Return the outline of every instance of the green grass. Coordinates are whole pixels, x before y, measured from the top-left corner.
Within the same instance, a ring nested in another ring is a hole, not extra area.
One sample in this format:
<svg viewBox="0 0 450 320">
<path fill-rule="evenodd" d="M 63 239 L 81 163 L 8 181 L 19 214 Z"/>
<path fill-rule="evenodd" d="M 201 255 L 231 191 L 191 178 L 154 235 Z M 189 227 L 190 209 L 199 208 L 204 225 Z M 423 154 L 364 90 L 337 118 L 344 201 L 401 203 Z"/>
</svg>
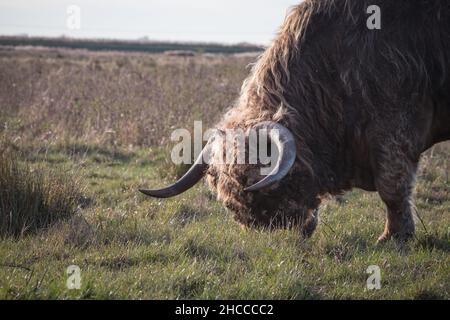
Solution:
<svg viewBox="0 0 450 320">
<path fill-rule="evenodd" d="M 206 119 L 206 125 L 211 125 L 236 96 L 243 79 L 248 58 L 200 57 L 189 59 L 139 55 L 108 54 L 104 55 L 46 51 L 21 51 L 15 54 L 0 52 L 0 109 L 0 135 L 22 154 L 21 161 L 31 168 L 41 168 L 42 172 L 61 170 L 81 181 L 82 199 L 79 212 L 68 220 L 57 221 L 22 237 L 6 237 L 0 241 L 0 299 L 122 299 L 186 298 L 191 299 L 248 299 L 450 299 L 450 186 L 449 173 L 450 143 L 441 144 L 423 157 L 416 190 L 416 207 L 421 220 L 417 224 L 417 237 L 402 247 L 394 242 L 378 245 L 375 241 L 384 228 L 384 207 L 377 194 L 356 190 L 322 205 L 320 225 L 312 238 L 304 241 L 293 231 L 242 230 L 202 183 L 174 200 L 158 200 L 147 198 L 137 192 L 139 187 L 157 187 L 173 181 L 181 169 L 168 164 L 167 132 L 173 127 L 191 128 L 194 119 Z M 366 290 L 367 267 L 378 264 L 382 273 L 381 290 Z M 81 290 L 68 290 L 66 270 L 72 264 L 81 268 Z"/>
<path fill-rule="evenodd" d="M 87 298 L 97 299 L 112 298 L 160 298 L 215 299 L 219 298 L 284 299 L 400 299 L 431 298 L 449 299 L 450 295 L 450 240 L 449 220 L 450 202 L 450 183 L 443 177 L 425 171 L 419 180 L 417 206 L 424 225 L 419 222 L 417 238 L 403 247 L 391 242 L 380 246 L 375 243 L 376 236 L 382 232 L 384 217 L 384 207 L 376 195 L 355 190 L 337 201 L 331 200 L 323 206 L 321 216 L 322 221 L 313 237 L 305 242 L 295 232 L 283 230 L 272 231 L 242 230 L 221 205 L 213 200 L 205 187 L 201 185 L 174 200 L 154 200 L 145 198 L 136 191 L 142 185 L 156 186 L 162 184 L 159 170 L 164 164 L 161 150 L 113 153 L 99 157 L 99 151 L 86 156 L 70 155 L 64 150 L 54 150 L 45 154 L 38 154 L 30 161 L 31 165 L 39 165 L 71 167 L 85 182 L 87 190 L 86 196 L 94 200 L 81 214 L 66 222 L 59 223 L 37 234 L 0 242 L 0 297 L 8 299 Z M 365 270 L 371 265 L 378 265 L 382 271 L 382 289 L 378 291 L 367 291 Z M 75 264 L 81 268 L 82 290 L 67 290 L 66 285 L 66 267 Z M 449 148 L 442 148 L 443 152 L 430 161 L 436 164 L 449 155 Z M 435 199 L 433 205 L 429 205 L 431 198 Z"/>
</svg>

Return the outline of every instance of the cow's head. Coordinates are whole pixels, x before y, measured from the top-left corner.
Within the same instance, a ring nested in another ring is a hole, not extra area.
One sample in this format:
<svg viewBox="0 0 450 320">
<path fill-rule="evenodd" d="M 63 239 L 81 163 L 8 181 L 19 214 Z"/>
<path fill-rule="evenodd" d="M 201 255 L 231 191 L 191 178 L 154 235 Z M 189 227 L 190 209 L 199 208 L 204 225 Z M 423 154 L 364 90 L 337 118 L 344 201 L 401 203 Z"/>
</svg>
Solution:
<svg viewBox="0 0 450 320">
<path fill-rule="evenodd" d="M 154 190 L 139 190 L 150 197 L 165 198 L 176 196 L 190 189 L 206 175 L 208 183 L 219 199 L 229 209 L 234 213 L 234 218 L 245 227 L 266 227 L 297 228 L 306 236 L 312 235 L 317 223 L 317 208 L 319 203 L 315 197 L 310 197 L 307 183 L 302 185 L 302 177 L 297 171 L 297 149 L 295 139 L 290 130 L 278 123 L 272 122 L 263 122 L 252 128 L 252 132 L 267 131 L 267 141 L 277 149 L 272 151 L 276 156 L 270 173 L 266 175 L 261 175 L 262 164 L 237 164 L 237 161 L 227 162 L 218 162 L 214 159 L 224 159 L 230 150 L 225 150 L 230 146 L 223 142 L 220 131 L 211 137 L 197 160 L 186 174 L 174 184 L 166 188 Z M 245 148 L 245 160 L 249 160 L 249 132 L 247 130 Z M 237 157 L 237 152 L 231 152 L 233 157 Z"/>
</svg>

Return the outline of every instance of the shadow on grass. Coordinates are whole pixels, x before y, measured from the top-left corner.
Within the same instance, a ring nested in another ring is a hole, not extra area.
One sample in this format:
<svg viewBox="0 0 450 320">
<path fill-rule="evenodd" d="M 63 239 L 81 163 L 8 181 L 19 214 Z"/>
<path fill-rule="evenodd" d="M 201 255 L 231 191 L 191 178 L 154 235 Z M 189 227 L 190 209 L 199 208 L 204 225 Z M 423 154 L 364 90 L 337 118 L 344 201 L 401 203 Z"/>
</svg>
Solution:
<svg viewBox="0 0 450 320">
<path fill-rule="evenodd" d="M 334 259 L 337 263 L 341 263 L 346 261 L 350 261 L 353 257 L 366 252 L 373 244 L 359 235 L 341 235 L 338 242 L 334 243 L 327 243 L 323 248 L 323 252 L 329 257 Z"/>
<path fill-rule="evenodd" d="M 105 267 L 111 270 L 123 270 L 138 264 L 138 263 L 139 262 L 134 259 L 127 257 L 123 256 L 119 256 L 119 257 L 110 258 L 106 258 L 101 261 L 100 264 L 101 267 Z"/>
<path fill-rule="evenodd" d="M 203 292 L 206 285 L 206 280 L 198 278 L 189 278 L 181 277 L 173 281 L 170 287 L 176 294 L 177 299 L 193 299 L 199 296 Z"/>
<path fill-rule="evenodd" d="M 211 244 L 205 244 L 197 243 L 194 239 L 190 239 L 183 245 L 183 251 L 190 257 L 202 260 L 207 260 L 209 259 L 219 261 L 226 263 L 233 263 L 237 260 L 245 262 L 249 260 L 248 256 L 244 251 L 238 250 L 231 250 L 233 251 L 223 250 L 221 248 Z"/>
<path fill-rule="evenodd" d="M 422 248 L 430 251 L 434 250 L 438 250 L 446 253 L 450 253 L 450 240 L 448 236 L 441 236 L 433 234 L 427 234 L 417 237 L 416 240 L 412 240 L 405 242 L 400 242 L 392 239 L 386 243 L 375 245 L 379 248 L 388 247 L 396 248 L 400 252 L 404 254 L 410 253 L 414 249 Z M 339 245 L 330 245 L 325 247 L 325 253 L 330 256 L 335 258 L 336 261 L 341 262 L 350 260 L 355 254 L 364 253 L 368 250 L 373 247 L 373 243 L 367 241 L 366 239 L 355 236 L 343 236 L 343 237 Z"/>
<path fill-rule="evenodd" d="M 414 300 L 441 300 L 445 299 L 441 294 L 434 292 L 430 290 L 425 290 L 417 292 L 414 296 Z"/>
<path fill-rule="evenodd" d="M 439 250 L 449 254 L 450 250 L 450 241 L 449 237 L 440 237 L 436 235 L 430 234 L 417 238 L 419 239 L 417 239 L 416 247 L 423 248 L 431 251 L 434 250 Z"/>
<path fill-rule="evenodd" d="M 324 298 L 318 293 L 314 291 L 315 290 L 304 285 L 301 281 L 297 281 L 291 286 L 290 287 L 288 291 L 291 292 L 295 292 L 295 296 L 291 298 L 297 300 L 320 300 Z M 285 299 L 285 297 L 277 297 L 274 299 Z"/>
<path fill-rule="evenodd" d="M 191 207 L 186 205 L 182 205 L 177 211 L 174 215 L 172 219 L 173 221 L 174 222 L 182 227 L 186 226 L 186 225 L 200 220 L 208 216 L 210 214 L 205 210 Z"/>
</svg>

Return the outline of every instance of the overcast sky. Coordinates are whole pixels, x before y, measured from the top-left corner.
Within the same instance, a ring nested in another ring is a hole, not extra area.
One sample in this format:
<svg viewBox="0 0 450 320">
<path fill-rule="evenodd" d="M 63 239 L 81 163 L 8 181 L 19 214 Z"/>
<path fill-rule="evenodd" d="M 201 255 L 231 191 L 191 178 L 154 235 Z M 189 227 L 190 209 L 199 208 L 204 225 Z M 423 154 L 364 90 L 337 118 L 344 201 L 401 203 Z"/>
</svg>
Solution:
<svg viewBox="0 0 450 320">
<path fill-rule="evenodd" d="M 209 41 L 229 43 L 246 42 L 261 44 L 267 44 L 274 36 L 277 29 L 282 22 L 289 7 L 300 2 L 300 0 L 140 0 L 0 0 L 0 35 L 7 35 L 27 34 L 34 36 L 59 36 L 64 35 L 73 37 L 135 39 L 146 37 L 153 40 L 194 41 Z M 80 7 L 80 30 L 73 30 L 67 27 L 68 16 L 67 9 L 71 4 Z"/>
</svg>

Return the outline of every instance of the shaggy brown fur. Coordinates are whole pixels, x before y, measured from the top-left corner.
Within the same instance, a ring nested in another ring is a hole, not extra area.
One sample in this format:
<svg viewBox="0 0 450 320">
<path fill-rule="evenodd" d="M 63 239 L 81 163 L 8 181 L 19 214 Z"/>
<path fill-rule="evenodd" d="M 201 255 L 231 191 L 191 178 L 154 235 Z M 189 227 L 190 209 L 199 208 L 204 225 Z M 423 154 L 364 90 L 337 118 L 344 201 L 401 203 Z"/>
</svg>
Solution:
<svg viewBox="0 0 450 320">
<path fill-rule="evenodd" d="M 243 188 L 260 179 L 258 166 L 242 165 L 210 165 L 208 181 L 221 201 L 235 213 L 236 220 L 248 226 L 300 226 L 304 235 L 311 235 L 317 223 L 317 210 L 322 196 L 329 194 L 335 195 L 355 187 L 378 192 L 388 208 L 386 228 L 379 240 L 386 240 L 393 235 L 406 239 L 415 232 L 411 204 L 411 197 L 417 166 L 421 153 L 436 143 L 450 138 L 450 2 L 445 0 L 308 0 L 292 9 L 274 42 L 260 58 L 243 87 L 240 99 L 219 124 L 218 129 L 237 128 L 247 129 L 262 121 L 269 120 L 280 122 L 292 130 L 297 139 L 298 159 L 290 173 L 279 185 L 256 193 L 246 193 Z M 368 30 L 366 8 L 371 5 L 379 5 L 382 15 L 382 30 Z"/>
</svg>

